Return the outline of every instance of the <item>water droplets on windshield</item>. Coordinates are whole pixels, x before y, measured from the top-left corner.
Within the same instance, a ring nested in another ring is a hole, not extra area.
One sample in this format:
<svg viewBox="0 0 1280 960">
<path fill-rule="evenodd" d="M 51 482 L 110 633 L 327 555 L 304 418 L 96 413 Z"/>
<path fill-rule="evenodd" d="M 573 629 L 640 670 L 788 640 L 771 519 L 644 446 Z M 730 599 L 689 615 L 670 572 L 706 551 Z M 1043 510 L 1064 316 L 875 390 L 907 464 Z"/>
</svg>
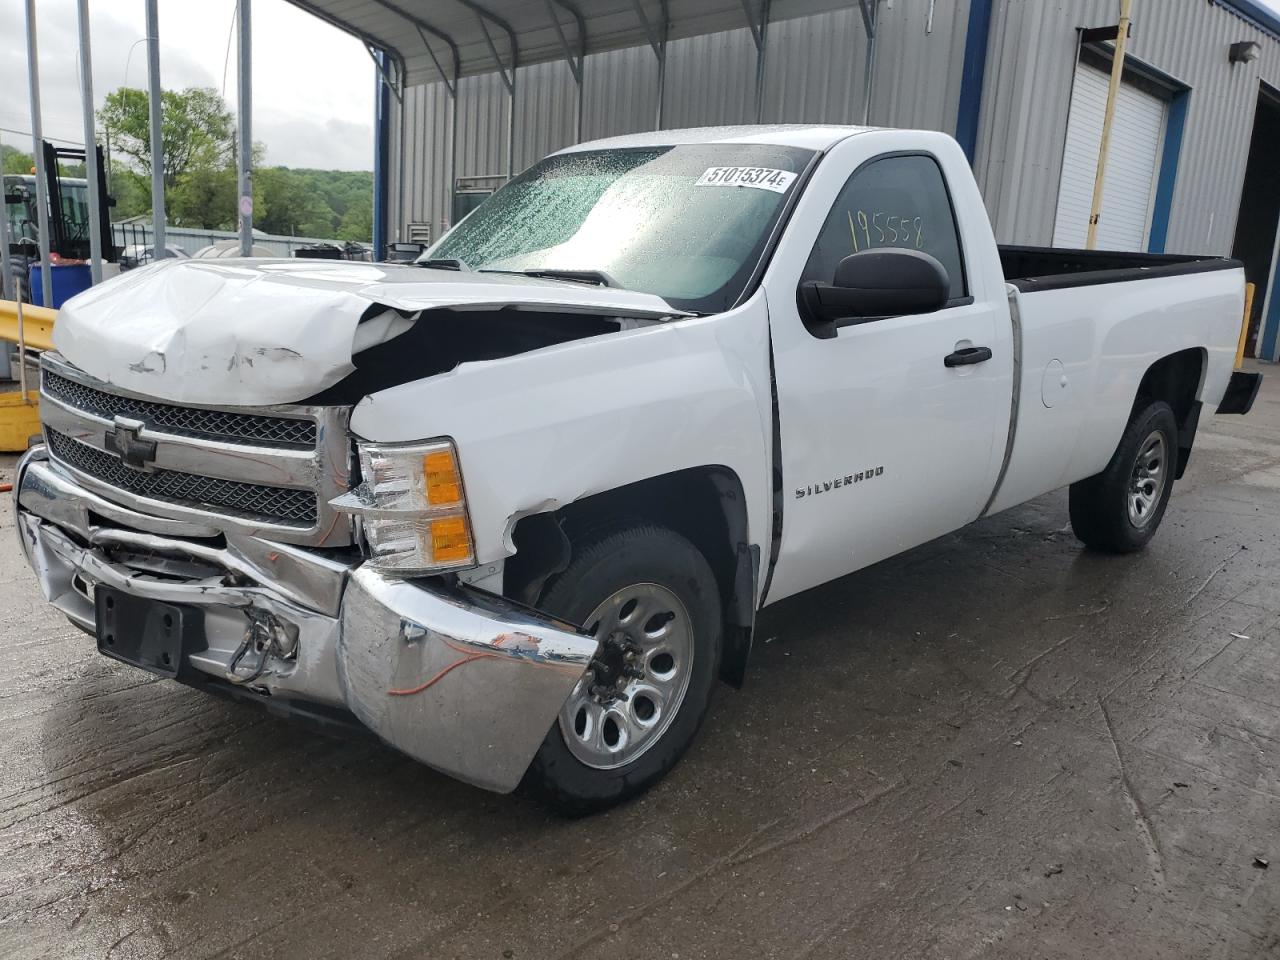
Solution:
<svg viewBox="0 0 1280 960">
<path fill-rule="evenodd" d="M 784 175 L 772 177 L 773 186 L 755 190 L 750 182 L 699 184 L 699 178 L 712 167 L 753 167 L 776 173 L 799 173 L 812 155 L 812 151 L 773 145 L 718 144 L 571 153 L 545 159 L 492 196 L 425 254 L 424 259 L 457 258 L 475 269 L 602 271 L 624 288 L 657 294 L 683 309 L 708 312 L 725 309 L 739 298 L 794 184 Z"/>
</svg>

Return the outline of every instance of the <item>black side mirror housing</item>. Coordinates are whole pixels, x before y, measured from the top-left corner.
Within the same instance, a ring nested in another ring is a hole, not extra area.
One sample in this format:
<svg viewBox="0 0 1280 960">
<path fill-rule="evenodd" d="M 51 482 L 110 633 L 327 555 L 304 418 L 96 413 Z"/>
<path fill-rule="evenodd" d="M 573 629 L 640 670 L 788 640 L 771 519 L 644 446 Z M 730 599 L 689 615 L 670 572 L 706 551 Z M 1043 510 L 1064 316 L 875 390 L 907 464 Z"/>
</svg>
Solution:
<svg viewBox="0 0 1280 960">
<path fill-rule="evenodd" d="M 843 259 L 837 266 L 833 283 L 805 282 L 800 285 L 798 296 L 801 315 L 811 333 L 821 338 L 835 337 L 837 325 L 872 321 L 887 317 L 930 313 L 942 308 L 949 299 L 950 281 L 946 268 L 934 257 L 921 251 L 899 248 L 885 248 L 858 252 Z"/>
</svg>

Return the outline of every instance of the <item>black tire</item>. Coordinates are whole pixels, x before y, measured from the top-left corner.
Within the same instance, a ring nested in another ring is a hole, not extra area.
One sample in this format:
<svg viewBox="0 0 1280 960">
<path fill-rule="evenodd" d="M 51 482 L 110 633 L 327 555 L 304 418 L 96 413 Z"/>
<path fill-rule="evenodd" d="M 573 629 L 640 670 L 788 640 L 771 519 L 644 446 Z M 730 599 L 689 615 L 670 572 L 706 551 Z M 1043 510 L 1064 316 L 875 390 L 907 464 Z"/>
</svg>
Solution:
<svg viewBox="0 0 1280 960">
<path fill-rule="evenodd" d="M 705 556 L 685 538 L 670 530 L 636 521 L 588 535 L 574 545 L 571 564 L 544 587 L 538 608 L 590 628 L 587 618 L 617 592 L 638 584 L 656 584 L 674 594 L 683 606 L 693 630 L 688 682 L 679 705 L 663 731 L 633 761 L 611 769 L 599 769 L 584 762 L 571 751 L 557 716 L 522 781 L 519 791 L 565 816 L 581 816 L 611 807 L 644 791 L 674 767 L 696 735 L 708 707 L 719 664 L 723 612 L 717 582 Z"/>
<path fill-rule="evenodd" d="M 1167 403 L 1159 400 L 1143 407 L 1133 415 L 1110 462 L 1101 473 L 1071 485 L 1069 492 L 1069 509 L 1072 528 L 1077 538 L 1090 548 L 1113 553 L 1128 553 L 1143 549 L 1154 535 L 1162 520 L 1174 482 L 1178 458 L 1177 425 L 1173 411 Z M 1129 504 L 1135 482 L 1139 479 L 1139 458 L 1154 445 L 1157 433 L 1164 439 L 1161 480 L 1149 506 L 1137 510 L 1139 520 L 1134 519 Z"/>
</svg>

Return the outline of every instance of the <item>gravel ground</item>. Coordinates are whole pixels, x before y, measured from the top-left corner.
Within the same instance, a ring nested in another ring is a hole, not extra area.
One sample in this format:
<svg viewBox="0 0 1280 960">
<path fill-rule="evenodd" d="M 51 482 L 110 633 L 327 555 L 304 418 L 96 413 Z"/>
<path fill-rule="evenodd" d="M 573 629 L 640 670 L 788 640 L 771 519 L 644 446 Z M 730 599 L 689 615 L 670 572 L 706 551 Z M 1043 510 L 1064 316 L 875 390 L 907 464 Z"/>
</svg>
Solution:
<svg viewBox="0 0 1280 960">
<path fill-rule="evenodd" d="M 97 657 L 92 642 L 45 606 L 14 542 L 9 505 L 0 508 L 0 785 L 0 957 L 597 958 L 1231 958 L 1280 956 L 1280 375 L 1272 373 L 1251 416 L 1206 422 L 1157 540 L 1141 555 L 1116 559 L 1083 552 L 1068 530 L 1065 492 L 1055 493 L 765 612 L 745 690 L 722 689 L 700 741 L 670 778 L 640 801 L 586 821 L 562 822 L 516 799 L 486 794 L 440 776 L 371 743 L 336 740 Z"/>
</svg>

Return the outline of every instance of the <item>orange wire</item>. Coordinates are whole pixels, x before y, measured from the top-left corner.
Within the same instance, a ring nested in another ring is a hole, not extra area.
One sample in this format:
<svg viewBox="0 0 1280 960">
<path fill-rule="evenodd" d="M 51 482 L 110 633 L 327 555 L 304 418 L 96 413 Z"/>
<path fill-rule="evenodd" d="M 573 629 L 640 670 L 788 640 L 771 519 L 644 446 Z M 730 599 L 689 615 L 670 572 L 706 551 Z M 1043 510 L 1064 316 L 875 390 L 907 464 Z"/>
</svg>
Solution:
<svg viewBox="0 0 1280 960">
<path fill-rule="evenodd" d="M 439 637 L 440 641 L 449 648 L 463 655 L 461 658 L 450 664 L 422 683 L 412 688 L 388 689 L 387 694 L 393 696 L 409 696 L 423 692 L 439 681 L 454 669 L 474 661 L 486 659 L 510 659 L 508 654 L 504 653 L 483 651 L 472 652 L 445 637 Z M 503 634 L 494 640 L 492 647 L 498 647 L 511 638 L 511 634 Z M 543 667 L 559 667 L 560 665 L 533 662 L 532 666 Z"/>
<path fill-rule="evenodd" d="M 467 663 L 477 660 L 501 657 L 507 659 L 504 655 L 486 652 L 469 654 L 445 667 L 432 677 L 416 687 L 403 689 L 388 689 L 388 695 L 395 696 L 408 696 L 423 692 L 439 681 L 453 670 Z"/>
</svg>

